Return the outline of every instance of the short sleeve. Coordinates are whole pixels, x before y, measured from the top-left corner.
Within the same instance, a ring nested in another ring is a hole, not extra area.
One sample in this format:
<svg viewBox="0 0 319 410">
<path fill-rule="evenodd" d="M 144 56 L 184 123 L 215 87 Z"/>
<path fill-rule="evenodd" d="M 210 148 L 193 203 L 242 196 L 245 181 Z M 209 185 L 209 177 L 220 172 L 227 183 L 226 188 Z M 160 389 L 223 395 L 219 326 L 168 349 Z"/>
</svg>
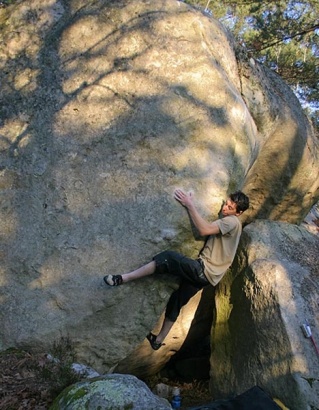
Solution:
<svg viewBox="0 0 319 410">
<path fill-rule="evenodd" d="M 223 218 L 216 221 L 222 235 L 225 235 L 233 230 L 238 226 L 239 222 L 236 216 L 227 216 Z"/>
</svg>

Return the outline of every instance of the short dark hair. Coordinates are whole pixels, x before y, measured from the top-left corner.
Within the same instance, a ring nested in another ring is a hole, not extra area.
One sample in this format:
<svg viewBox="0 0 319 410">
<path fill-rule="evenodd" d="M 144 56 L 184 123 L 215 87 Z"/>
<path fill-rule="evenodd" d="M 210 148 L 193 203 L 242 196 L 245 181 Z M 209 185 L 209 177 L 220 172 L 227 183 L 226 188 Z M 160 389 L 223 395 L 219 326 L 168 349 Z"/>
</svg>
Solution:
<svg viewBox="0 0 319 410">
<path fill-rule="evenodd" d="M 229 196 L 232 202 L 233 201 L 236 205 L 236 211 L 239 213 L 243 212 L 249 208 L 249 198 L 244 193 L 240 191 L 236 191 Z"/>
</svg>

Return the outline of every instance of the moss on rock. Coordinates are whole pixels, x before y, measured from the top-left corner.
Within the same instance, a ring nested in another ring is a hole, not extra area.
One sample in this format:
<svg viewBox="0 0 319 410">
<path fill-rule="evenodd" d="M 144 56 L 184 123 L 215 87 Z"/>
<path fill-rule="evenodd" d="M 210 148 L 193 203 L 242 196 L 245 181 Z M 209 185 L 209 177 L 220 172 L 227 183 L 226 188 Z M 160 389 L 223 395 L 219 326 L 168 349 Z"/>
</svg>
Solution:
<svg viewBox="0 0 319 410">
<path fill-rule="evenodd" d="M 113 374 L 107 375 L 77 383 L 67 388 L 56 398 L 49 410 L 76 410 L 80 409 L 101 410 L 131 410 L 135 409 L 144 410 L 165 410 L 171 408 L 169 404 L 153 394 L 149 389 L 146 384 L 138 379 L 134 376 L 128 375 Z"/>
</svg>

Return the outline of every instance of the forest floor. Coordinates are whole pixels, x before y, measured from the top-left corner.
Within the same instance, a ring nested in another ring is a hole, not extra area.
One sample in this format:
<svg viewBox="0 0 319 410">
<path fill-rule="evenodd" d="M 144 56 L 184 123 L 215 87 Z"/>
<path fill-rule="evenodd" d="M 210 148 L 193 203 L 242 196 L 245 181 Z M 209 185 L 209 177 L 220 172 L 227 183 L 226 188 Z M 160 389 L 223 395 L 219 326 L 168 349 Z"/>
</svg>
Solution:
<svg viewBox="0 0 319 410">
<path fill-rule="evenodd" d="M 73 383 L 79 380 L 79 376 L 63 369 L 53 362 L 48 360 L 47 355 L 43 354 L 34 354 L 24 351 L 11 349 L 0 353 L 0 410 L 48 410 L 56 396 L 68 385 Z M 209 402 L 211 399 L 208 389 L 208 381 L 203 382 L 183 383 L 173 382 L 166 380 L 157 380 L 153 379 L 153 383 L 165 383 L 174 386 L 180 387 L 182 394 L 182 405 L 181 410 Z"/>
</svg>

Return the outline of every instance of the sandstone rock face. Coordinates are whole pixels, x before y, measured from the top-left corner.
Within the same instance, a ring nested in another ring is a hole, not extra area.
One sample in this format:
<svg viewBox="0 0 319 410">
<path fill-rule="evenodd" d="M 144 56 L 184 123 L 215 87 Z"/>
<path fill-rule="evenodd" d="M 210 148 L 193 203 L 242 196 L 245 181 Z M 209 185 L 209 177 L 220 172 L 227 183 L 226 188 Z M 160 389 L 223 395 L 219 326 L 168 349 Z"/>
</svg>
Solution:
<svg viewBox="0 0 319 410">
<path fill-rule="evenodd" d="M 181 2 L 170 0 L 68 1 L 26 0 L 9 8 L 1 9 L 1 44 L 0 203 L 1 306 L 0 349 L 15 346 L 48 350 L 54 340 L 66 332 L 74 340 L 80 361 L 89 364 L 101 372 L 106 372 L 136 348 L 142 349 L 151 368 L 155 361 L 164 362 L 173 351 L 168 347 L 164 357 L 154 356 L 144 339 L 147 332 L 157 324 L 170 294 L 177 284 L 173 278 L 147 278 L 116 289 L 106 289 L 101 278 L 108 273 L 123 273 L 148 261 L 156 253 L 169 247 L 194 257 L 203 243 L 193 239 L 186 212 L 172 198 L 175 187 L 195 190 L 199 209 L 208 217 L 215 217 L 225 196 L 234 189 L 243 188 L 252 196 L 252 209 L 247 218 L 262 216 L 293 222 L 300 221 L 318 195 L 318 145 L 293 93 L 277 77 L 241 56 L 236 58 L 232 41 L 218 22 Z M 183 343 L 202 295 L 197 295 L 192 303 L 185 309 L 171 336 L 176 350 Z"/>
<path fill-rule="evenodd" d="M 319 316 L 318 311 L 319 289 L 319 274 L 318 259 L 319 237 L 309 232 L 306 228 L 288 224 L 265 221 L 258 221 L 246 226 L 237 262 L 238 274 L 234 279 L 229 274 L 220 286 L 216 296 L 217 312 L 217 322 L 213 332 L 213 350 L 211 358 L 211 384 L 213 397 L 227 396 L 234 392 L 239 394 L 254 385 L 258 385 L 268 391 L 272 397 L 279 398 L 290 410 L 305 410 L 311 408 L 317 408 L 319 400 L 319 385 L 318 356 L 310 339 L 305 337 L 300 327 L 307 319 L 311 327 L 314 340 L 319 344 Z"/>
<path fill-rule="evenodd" d="M 250 61 L 240 64 L 241 69 L 242 93 L 248 109 L 253 118 L 258 131 L 257 135 L 265 136 L 261 140 L 255 139 L 257 156 L 247 174 L 244 185 L 244 191 L 248 193 L 251 199 L 251 208 L 245 217 L 246 222 L 261 218 L 296 223 L 300 223 L 307 214 L 318 197 L 318 138 L 309 138 L 309 131 L 306 119 L 300 109 L 296 98 L 288 92 L 286 86 L 274 73 L 270 72 Z"/>
<path fill-rule="evenodd" d="M 169 410 L 171 407 L 167 400 L 155 396 L 144 383 L 133 376 L 129 375 L 125 375 L 113 374 L 78 383 L 65 389 L 56 399 L 49 410 L 76 410 L 80 409 L 101 410 L 124 410 L 128 409 L 145 410 Z"/>
<path fill-rule="evenodd" d="M 208 286 L 194 296 L 182 310 L 178 321 L 174 325 L 165 340 L 165 344 L 156 352 L 151 349 L 147 340 L 144 341 L 136 347 L 124 358 L 117 363 L 113 370 L 118 373 L 133 374 L 142 379 L 143 379 L 159 372 L 168 361 L 183 347 L 184 353 L 189 352 L 192 347 L 196 350 L 194 361 L 194 365 L 189 365 L 189 373 L 193 375 L 189 376 L 186 370 L 177 368 L 178 374 L 186 379 L 188 376 L 192 382 L 195 374 L 200 374 L 200 370 L 195 368 L 200 365 L 201 361 L 200 356 L 206 361 L 206 367 L 202 365 L 202 374 L 204 373 L 209 362 L 209 351 L 204 359 L 200 354 L 200 350 L 204 340 L 209 338 L 215 310 L 215 299 L 214 301 L 215 290 L 212 286 Z M 164 319 L 164 313 L 154 328 L 154 333 L 157 334 Z M 180 366 L 183 366 L 182 362 L 178 362 Z M 183 349 L 180 354 L 183 356 Z M 208 342 L 208 350 L 210 349 Z"/>
</svg>

